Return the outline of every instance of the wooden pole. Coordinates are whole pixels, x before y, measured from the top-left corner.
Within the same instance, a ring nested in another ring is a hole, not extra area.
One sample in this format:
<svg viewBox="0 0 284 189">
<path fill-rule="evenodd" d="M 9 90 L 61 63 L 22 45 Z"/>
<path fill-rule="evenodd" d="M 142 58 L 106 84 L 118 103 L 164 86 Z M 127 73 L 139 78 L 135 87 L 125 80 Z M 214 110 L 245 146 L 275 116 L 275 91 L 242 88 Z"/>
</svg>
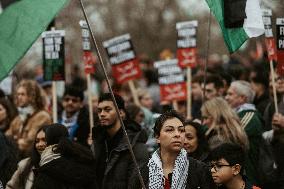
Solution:
<svg viewBox="0 0 284 189">
<path fill-rule="evenodd" d="M 127 82 L 129 83 L 128 84 L 130 88 L 134 101 L 134 103 L 138 106 L 140 106 L 140 104 L 137 94 L 135 86 L 132 80 L 131 80 Z"/>
<path fill-rule="evenodd" d="M 178 104 L 177 100 L 173 100 L 172 105 L 173 105 L 173 109 L 178 111 Z"/>
<path fill-rule="evenodd" d="M 191 91 L 192 93 L 191 84 L 192 77 L 191 68 L 189 67 L 187 67 L 187 83 L 186 81 L 187 89 L 187 119 L 191 119 L 192 117 L 191 107 L 192 105 L 192 95 Z"/>
<path fill-rule="evenodd" d="M 58 120 L 57 115 L 57 101 L 56 86 L 56 81 L 52 81 L 52 111 L 53 119 L 53 123 L 57 123 Z"/>
<path fill-rule="evenodd" d="M 91 76 L 88 72 L 88 74 L 86 74 L 87 80 L 87 85 L 88 95 L 88 99 L 89 115 L 89 125 L 90 123 L 89 128 L 90 126 L 89 130 L 90 128 L 89 138 L 92 139 L 92 129 L 94 125 L 93 109 L 92 100 L 91 85 Z"/>
<path fill-rule="evenodd" d="M 275 81 L 275 73 L 274 75 L 275 71 L 274 73 L 273 61 L 271 59 L 270 61 L 270 65 L 271 75 L 272 83 L 273 91 L 274 103 L 275 109 L 275 113 L 278 113 L 277 96 Z"/>
</svg>

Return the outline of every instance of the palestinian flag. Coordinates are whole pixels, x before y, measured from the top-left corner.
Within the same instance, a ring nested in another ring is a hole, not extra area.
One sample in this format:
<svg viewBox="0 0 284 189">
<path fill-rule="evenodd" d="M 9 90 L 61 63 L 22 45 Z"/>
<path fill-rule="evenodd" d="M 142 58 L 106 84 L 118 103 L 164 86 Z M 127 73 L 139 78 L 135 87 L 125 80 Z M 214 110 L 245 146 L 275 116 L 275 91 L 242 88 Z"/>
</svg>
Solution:
<svg viewBox="0 0 284 189">
<path fill-rule="evenodd" d="M 248 38 L 257 37 L 263 34 L 265 30 L 264 31 L 264 26 L 262 18 L 262 14 L 259 3 L 259 0 L 205 0 L 218 22 L 221 28 L 226 45 L 230 53 L 232 53 L 239 49 L 242 45 Z"/>
<path fill-rule="evenodd" d="M 16 64 L 25 54 L 34 42 L 47 27 L 54 18 L 69 0 L 23 0 L 12 3 L 0 14 L 0 77 L 0 81 L 7 76 Z M 0 1 L 4 2 L 3 0 Z"/>
</svg>

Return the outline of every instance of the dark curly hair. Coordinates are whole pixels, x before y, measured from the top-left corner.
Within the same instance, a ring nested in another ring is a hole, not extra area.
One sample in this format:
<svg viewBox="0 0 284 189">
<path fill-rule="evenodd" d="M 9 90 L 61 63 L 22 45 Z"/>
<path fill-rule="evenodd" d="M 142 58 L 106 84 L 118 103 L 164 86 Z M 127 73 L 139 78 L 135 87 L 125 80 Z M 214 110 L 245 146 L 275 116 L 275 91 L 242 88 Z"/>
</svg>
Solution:
<svg viewBox="0 0 284 189">
<path fill-rule="evenodd" d="M 154 136 L 159 136 L 160 134 L 160 132 L 164 123 L 169 119 L 175 118 L 179 119 L 183 124 L 184 122 L 184 117 L 176 111 L 172 109 L 172 110 L 167 111 L 158 117 L 155 123 L 154 128 Z"/>
</svg>

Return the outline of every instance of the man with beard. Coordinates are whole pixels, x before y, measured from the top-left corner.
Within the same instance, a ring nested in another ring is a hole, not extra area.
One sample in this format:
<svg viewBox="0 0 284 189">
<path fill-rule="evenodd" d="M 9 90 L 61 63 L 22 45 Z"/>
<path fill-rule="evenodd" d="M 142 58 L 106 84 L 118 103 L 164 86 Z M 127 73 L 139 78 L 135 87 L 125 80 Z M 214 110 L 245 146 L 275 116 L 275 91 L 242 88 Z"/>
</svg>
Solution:
<svg viewBox="0 0 284 189">
<path fill-rule="evenodd" d="M 71 141 L 72 140 L 86 146 L 88 145 L 87 140 L 88 142 L 89 128 L 89 113 L 83 102 L 84 98 L 84 96 L 83 91 L 80 90 L 74 86 L 70 85 L 66 86 L 62 101 L 63 110 L 59 116 L 59 123 L 63 124 L 68 130 Z"/>
<path fill-rule="evenodd" d="M 134 164 L 131 157 L 120 121 L 115 109 L 115 107 L 110 93 L 106 93 L 99 97 L 98 109 L 98 113 L 100 124 L 92 130 L 94 139 L 93 147 L 96 164 L 95 167 L 97 173 L 99 188 L 104 189 L 109 189 L 132 188 L 132 182 L 138 175 Z M 145 133 L 137 123 L 128 119 L 126 115 L 124 101 L 121 96 L 115 94 L 115 100 L 118 106 L 120 116 L 124 119 L 124 124 L 135 156 L 139 167 L 140 168 L 148 162 L 149 156 L 145 143 L 147 140 L 147 136 Z"/>
</svg>

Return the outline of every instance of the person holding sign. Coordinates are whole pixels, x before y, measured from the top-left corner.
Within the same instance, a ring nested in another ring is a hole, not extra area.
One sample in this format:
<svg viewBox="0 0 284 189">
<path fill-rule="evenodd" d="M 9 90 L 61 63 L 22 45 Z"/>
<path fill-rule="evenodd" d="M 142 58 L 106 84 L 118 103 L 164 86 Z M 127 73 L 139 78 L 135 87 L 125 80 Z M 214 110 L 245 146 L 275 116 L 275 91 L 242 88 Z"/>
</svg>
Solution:
<svg viewBox="0 0 284 189">
<path fill-rule="evenodd" d="M 95 163 L 95 168 L 97 175 L 98 185 L 100 189 L 117 189 L 138 188 L 133 186 L 133 181 L 138 178 L 136 169 L 132 160 L 131 155 L 124 137 L 123 129 L 118 116 L 115 110 L 115 107 L 110 93 L 105 93 L 99 98 L 98 109 L 98 113 L 100 124 L 92 130 L 94 139 L 93 147 L 96 164 Z M 137 123 L 126 118 L 126 113 L 124 101 L 121 96 L 115 94 L 115 100 L 118 106 L 120 115 L 123 119 L 130 142 L 139 167 L 145 166 L 149 158 L 149 155 L 145 143 L 148 139 L 146 134 Z"/>
</svg>

